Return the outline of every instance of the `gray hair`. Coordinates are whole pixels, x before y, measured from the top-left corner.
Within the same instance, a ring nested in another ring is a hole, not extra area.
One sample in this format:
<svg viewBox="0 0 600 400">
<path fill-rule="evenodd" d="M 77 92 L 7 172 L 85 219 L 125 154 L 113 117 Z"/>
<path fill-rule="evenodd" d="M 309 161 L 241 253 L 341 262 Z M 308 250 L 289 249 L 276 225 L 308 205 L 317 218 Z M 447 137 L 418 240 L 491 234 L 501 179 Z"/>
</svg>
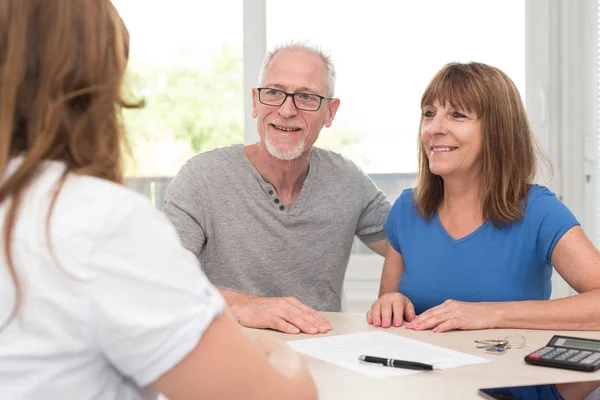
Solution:
<svg viewBox="0 0 600 400">
<path fill-rule="evenodd" d="M 275 55 L 282 50 L 301 51 L 319 56 L 324 64 L 328 72 L 327 93 L 326 97 L 333 97 L 335 92 L 336 74 L 334 65 L 330 56 L 323 51 L 320 47 L 301 42 L 294 41 L 277 45 L 273 50 L 269 52 L 263 60 L 259 75 L 258 86 L 262 86 L 264 81 L 264 76 L 266 69 Z"/>
</svg>

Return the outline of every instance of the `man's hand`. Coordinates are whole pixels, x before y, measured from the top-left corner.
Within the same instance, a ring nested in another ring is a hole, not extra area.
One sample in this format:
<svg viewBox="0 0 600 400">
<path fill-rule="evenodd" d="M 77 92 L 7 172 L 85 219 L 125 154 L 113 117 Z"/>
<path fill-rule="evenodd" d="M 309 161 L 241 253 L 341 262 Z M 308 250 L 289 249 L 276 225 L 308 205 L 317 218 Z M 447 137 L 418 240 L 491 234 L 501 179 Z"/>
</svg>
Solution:
<svg viewBox="0 0 600 400">
<path fill-rule="evenodd" d="M 272 329 L 291 334 L 296 334 L 301 332 L 311 334 L 324 333 L 330 331 L 332 328 L 331 324 L 314 310 L 293 297 L 278 298 L 262 297 L 247 295 L 243 294 L 229 302 L 231 312 L 236 319 L 241 325 L 253 328 Z"/>
<path fill-rule="evenodd" d="M 398 327 L 402 325 L 403 319 L 407 321 L 412 321 L 415 316 L 415 312 L 414 307 L 410 300 L 402 294 L 397 292 L 383 294 L 377 301 L 376 299 L 371 308 L 366 314 L 367 322 L 373 326 L 387 328 L 392 325 Z"/>
<path fill-rule="evenodd" d="M 479 302 L 477 303 L 452 300 L 446 300 L 445 302 L 424 312 L 414 319 L 405 327 L 410 329 L 419 330 L 433 329 L 434 332 L 443 332 L 451 330 L 477 330 L 494 328 L 497 324 L 494 303 Z"/>
</svg>

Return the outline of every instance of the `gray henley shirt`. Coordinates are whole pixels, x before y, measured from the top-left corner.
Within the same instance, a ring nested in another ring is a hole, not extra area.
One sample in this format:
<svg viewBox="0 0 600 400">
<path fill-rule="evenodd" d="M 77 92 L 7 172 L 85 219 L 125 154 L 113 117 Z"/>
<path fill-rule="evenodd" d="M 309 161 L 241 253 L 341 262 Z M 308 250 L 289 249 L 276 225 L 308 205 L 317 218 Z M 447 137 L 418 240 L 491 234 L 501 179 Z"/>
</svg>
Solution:
<svg viewBox="0 0 600 400">
<path fill-rule="evenodd" d="M 202 269 L 215 286 L 260 296 L 277 297 L 293 296 L 318 311 L 340 311 L 343 282 L 355 234 L 364 242 L 373 242 L 386 238 L 383 226 L 391 206 L 384 194 L 363 171 L 352 162 L 337 153 L 313 147 L 309 157 L 309 171 L 299 196 L 291 209 L 287 209 L 279 199 L 274 187 L 265 181 L 247 157 L 242 145 L 236 145 L 200 154 L 190 159 L 181 169 L 170 185 L 163 209 L 176 228 L 185 247 L 199 255 Z"/>
</svg>

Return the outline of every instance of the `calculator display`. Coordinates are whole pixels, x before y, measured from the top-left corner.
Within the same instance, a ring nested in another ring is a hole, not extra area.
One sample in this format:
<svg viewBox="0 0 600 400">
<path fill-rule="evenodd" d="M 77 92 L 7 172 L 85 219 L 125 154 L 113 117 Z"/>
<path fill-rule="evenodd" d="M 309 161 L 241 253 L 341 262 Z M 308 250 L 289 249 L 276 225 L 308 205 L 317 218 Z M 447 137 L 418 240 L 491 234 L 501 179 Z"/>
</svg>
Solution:
<svg viewBox="0 0 600 400">
<path fill-rule="evenodd" d="M 570 339 L 558 339 L 555 344 L 561 346 L 580 349 L 596 351 L 600 351 L 600 342 L 594 342 L 582 340 Z"/>
</svg>

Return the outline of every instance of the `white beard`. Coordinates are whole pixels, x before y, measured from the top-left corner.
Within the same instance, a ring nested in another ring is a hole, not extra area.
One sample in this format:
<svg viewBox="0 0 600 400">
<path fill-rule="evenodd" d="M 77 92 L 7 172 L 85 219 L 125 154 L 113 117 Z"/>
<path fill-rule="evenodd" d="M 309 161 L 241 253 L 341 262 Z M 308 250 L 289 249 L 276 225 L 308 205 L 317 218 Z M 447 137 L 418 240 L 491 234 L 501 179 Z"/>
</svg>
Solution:
<svg viewBox="0 0 600 400">
<path fill-rule="evenodd" d="M 302 138 L 296 146 L 290 149 L 286 149 L 284 150 L 279 148 L 270 140 L 269 135 L 266 135 L 265 140 L 265 146 L 269 153 L 274 157 L 280 160 L 285 161 L 289 161 L 294 160 L 301 156 L 304 151 L 305 142 L 305 138 Z"/>
</svg>

